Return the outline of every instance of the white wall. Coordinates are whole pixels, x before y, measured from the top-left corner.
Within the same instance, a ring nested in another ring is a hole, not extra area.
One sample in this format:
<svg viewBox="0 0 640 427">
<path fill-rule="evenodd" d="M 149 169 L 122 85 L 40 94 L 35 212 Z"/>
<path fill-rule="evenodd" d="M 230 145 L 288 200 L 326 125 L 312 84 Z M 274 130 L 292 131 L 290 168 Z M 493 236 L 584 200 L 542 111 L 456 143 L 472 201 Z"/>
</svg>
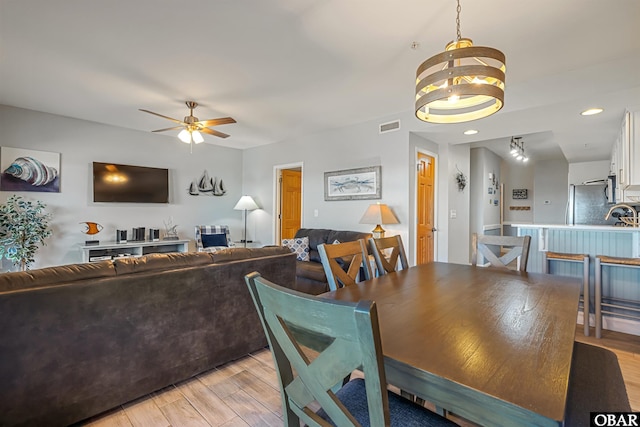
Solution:
<svg viewBox="0 0 640 427">
<path fill-rule="evenodd" d="M 447 176 L 449 201 L 448 208 L 443 219 L 448 223 L 448 261 L 453 263 L 466 264 L 470 262 L 469 256 L 470 234 L 470 196 L 471 192 L 469 184 L 470 170 L 470 144 L 450 145 L 449 150 L 448 172 Z M 455 176 L 460 170 L 467 178 L 467 185 L 465 189 L 460 191 L 455 181 Z M 456 218 L 451 218 L 451 210 L 455 211 Z"/>
<path fill-rule="evenodd" d="M 534 164 L 530 162 L 524 164 L 518 161 L 508 159 L 502 161 L 501 168 L 502 181 L 504 185 L 504 223 L 533 223 L 533 209 L 535 192 L 534 183 Z M 527 199 L 512 199 L 513 189 L 527 189 Z M 531 210 L 510 210 L 510 206 L 519 207 L 529 207 Z"/>
<path fill-rule="evenodd" d="M 470 207 L 472 212 L 470 219 L 470 232 L 483 234 L 485 226 L 500 224 L 499 189 L 496 191 L 501 181 L 501 158 L 491 151 L 483 147 L 470 149 L 471 181 L 470 183 L 471 201 Z M 498 200 L 498 205 L 495 204 L 494 200 Z M 489 191 L 490 187 L 492 191 L 490 195 Z M 493 178 L 490 179 L 490 174 Z"/>
<path fill-rule="evenodd" d="M 244 150 L 244 188 L 246 193 L 255 197 L 264 208 L 264 212 L 255 218 L 256 237 L 262 244 L 274 243 L 274 167 L 294 163 L 303 163 L 303 197 L 302 228 L 328 228 L 359 231 L 371 231 L 375 226 L 358 223 L 369 204 L 379 202 L 388 204 L 401 223 L 384 225 L 389 235 L 400 234 L 406 241 L 409 218 L 407 160 L 409 156 L 408 151 L 407 133 L 398 131 L 380 135 L 376 123 L 363 124 L 307 136 L 294 140 Z M 371 166 L 381 165 L 382 196 L 380 200 L 324 201 L 324 172 Z"/>
<path fill-rule="evenodd" d="M 587 180 L 598 179 L 606 179 L 610 173 L 610 168 L 611 164 L 609 160 L 602 161 L 598 161 L 575 163 L 570 163 L 568 166 L 568 185 L 578 185 Z"/>
<path fill-rule="evenodd" d="M 534 184 L 534 223 L 539 224 L 565 224 L 565 214 L 568 198 L 568 163 L 564 160 L 549 160 L 535 163 Z"/>
<path fill-rule="evenodd" d="M 226 224 L 230 226 L 232 239 L 240 240 L 242 231 L 242 213 L 232 209 L 242 194 L 242 151 L 208 144 L 195 145 L 190 155 L 188 145 L 182 143 L 175 137 L 131 130 L 75 119 L 0 105 L 0 145 L 61 153 L 61 193 L 20 192 L 26 200 L 42 200 L 53 217 L 51 224 L 54 234 L 36 254 L 36 262 L 31 268 L 81 262 L 80 244 L 91 237 L 83 234 L 81 222 L 94 220 L 105 227 L 94 238 L 104 242 L 115 240 L 115 230 L 140 227 L 164 229 L 163 222 L 172 216 L 181 238 L 194 239 L 194 226 L 198 224 Z M 93 161 L 168 168 L 170 179 L 170 204 L 92 203 L 92 165 Z M 212 175 L 223 179 L 227 188 L 227 194 L 221 197 L 203 196 L 190 196 L 187 191 L 191 181 L 201 175 L 205 169 Z M 0 201 L 4 202 L 12 193 L 0 192 Z"/>
</svg>

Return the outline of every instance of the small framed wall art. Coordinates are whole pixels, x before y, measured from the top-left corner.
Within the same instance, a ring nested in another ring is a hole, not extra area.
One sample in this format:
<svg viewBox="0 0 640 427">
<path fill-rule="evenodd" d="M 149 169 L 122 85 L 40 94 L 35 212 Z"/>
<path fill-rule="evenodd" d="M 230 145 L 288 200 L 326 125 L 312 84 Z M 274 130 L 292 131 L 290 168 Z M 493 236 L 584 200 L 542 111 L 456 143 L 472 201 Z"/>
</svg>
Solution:
<svg viewBox="0 0 640 427">
<path fill-rule="evenodd" d="M 346 200 L 381 199 L 381 166 L 372 166 L 363 168 L 326 172 L 324 174 L 324 201 Z"/>
<path fill-rule="evenodd" d="M 527 199 L 528 197 L 528 190 L 526 189 L 513 189 L 512 194 L 512 199 Z"/>
</svg>

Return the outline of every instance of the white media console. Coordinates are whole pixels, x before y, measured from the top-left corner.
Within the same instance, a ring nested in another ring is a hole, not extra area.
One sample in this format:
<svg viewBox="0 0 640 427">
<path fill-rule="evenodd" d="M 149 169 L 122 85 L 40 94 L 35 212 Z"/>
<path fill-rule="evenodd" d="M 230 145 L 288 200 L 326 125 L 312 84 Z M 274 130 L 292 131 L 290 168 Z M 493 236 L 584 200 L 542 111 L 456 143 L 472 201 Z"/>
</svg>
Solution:
<svg viewBox="0 0 640 427">
<path fill-rule="evenodd" d="M 109 243 L 94 245 L 87 245 L 81 246 L 83 259 L 83 262 L 94 262 L 122 257 L 137 257 L 152 253 L 188 252 L 189 240 L 160 240 L 158 241 L 132 241 L 124 243 L 109 242 Z"/>
</svg>

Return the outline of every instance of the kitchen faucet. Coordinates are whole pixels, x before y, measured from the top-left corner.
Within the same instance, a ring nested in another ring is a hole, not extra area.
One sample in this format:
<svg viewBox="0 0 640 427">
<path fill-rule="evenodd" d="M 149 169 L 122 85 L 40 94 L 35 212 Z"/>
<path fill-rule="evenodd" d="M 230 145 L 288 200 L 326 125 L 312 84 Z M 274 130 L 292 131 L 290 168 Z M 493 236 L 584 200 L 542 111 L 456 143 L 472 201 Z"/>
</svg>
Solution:
<svg viewBox="0 0 640 427">
<path fill-rule="evenodd" d="M 619 203 L 614 205 L 609 209 L 609 210 L 605 217 L 605 221 L 609 219 L 613 211 L 618 208 L 625 208 L 630 210 L 633 214 L 633 216 L 631 220 L 633 222 L 622 221 L 629 225 L 631 225 L 634 227 L 638 227 L 638 213 L 636 209 L 629 205 L 623 203 Z"/>
</svg>

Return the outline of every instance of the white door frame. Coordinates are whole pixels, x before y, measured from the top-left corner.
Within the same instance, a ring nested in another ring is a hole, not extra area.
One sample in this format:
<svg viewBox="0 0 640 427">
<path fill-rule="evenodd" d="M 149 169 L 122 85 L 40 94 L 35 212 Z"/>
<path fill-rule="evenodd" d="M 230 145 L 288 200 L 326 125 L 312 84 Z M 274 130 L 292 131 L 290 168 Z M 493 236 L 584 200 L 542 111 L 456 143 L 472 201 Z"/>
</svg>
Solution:
<svg viewBox="0 0 640 427">
<path fill-rule="evenodd" d="M 413 185 L 414 189 L 413 200 L 414 205 L 413 236 L 413 250 L 412 259 L 413 265 L 416 265 L 417 259 L 417 251 L 418 241 L 417 236 L 418 214 L 418 199 L 417 176 L 418 154 L 419 153 L 433 157 L 435 163 L 436 173 L 434 177 L 434 202 L 433 206 L 434 210 L 434 228 L 436 228 L 433 241 L 434 247 L 434 261 L 438 261 L 438 242 L 439 238 L 438 219 L 438 206 L 439 172 L 439 161 L 438 154 L 428 150 L 419 147 L 415 147 L 414 160 L 414 165 L 417 165 L 413 169 Z"/>
<path fill-rule="evenodd" d="M 280 183 L 281 171 L 284 169 L 290 169 L 301 168 L 301 228 L 303 227 L 304 217 L 304 169 L 303 162 L 296 162 L 287 164 L 275 165 L 273 168 L 273 192 L 274 196 L 273 203 L 273 231 L 274 241 L 276 245 L 281 245 L 280 236 L 280 217 L 281 195 L 281 187 Z"/>
</svg>

